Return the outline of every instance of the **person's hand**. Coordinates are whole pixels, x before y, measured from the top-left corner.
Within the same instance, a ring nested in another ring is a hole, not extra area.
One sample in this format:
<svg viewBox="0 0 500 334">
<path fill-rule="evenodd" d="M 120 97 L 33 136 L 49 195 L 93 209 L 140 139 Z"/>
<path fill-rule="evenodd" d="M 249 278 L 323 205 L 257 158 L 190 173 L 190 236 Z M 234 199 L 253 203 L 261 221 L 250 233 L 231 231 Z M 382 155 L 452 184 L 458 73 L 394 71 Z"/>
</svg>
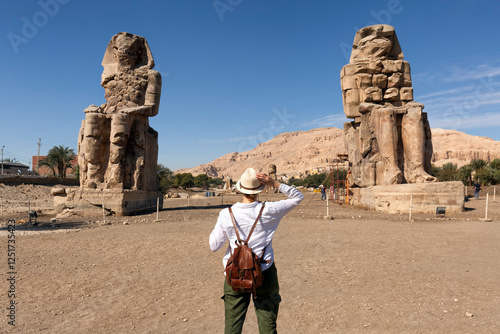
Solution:
<svg viewBox="0 0 500 334">
<path fill-rule="evenodd" d="M 271 178 L 267 174 L 263 173 L 257 173 L 256 176 L 262 184 L 264 184 L 270 187 L 278 188 L 279 187 L 279 183 Z"/>
<path fill-rule="evenodd" d="M 262 184 L 266 184 L 267 185 L 270 179 L 271 181 L 271 179 L 268 174 L 262 173 L 257 173 L 256 176 Z"/>
</svg>

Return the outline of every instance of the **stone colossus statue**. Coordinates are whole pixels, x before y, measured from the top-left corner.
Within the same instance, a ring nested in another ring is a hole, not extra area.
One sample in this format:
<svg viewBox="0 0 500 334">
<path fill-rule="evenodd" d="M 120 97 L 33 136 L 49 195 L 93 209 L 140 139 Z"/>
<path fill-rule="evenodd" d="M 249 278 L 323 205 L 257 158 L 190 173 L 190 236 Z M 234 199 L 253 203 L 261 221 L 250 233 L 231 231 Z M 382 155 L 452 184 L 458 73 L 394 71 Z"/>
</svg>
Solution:
<svg viewBox="0 0 500 334">
<path fill-rule="evenodd" d="M 437 180 L 429 174 L 432 151 L 431 134 L 427 116 L 423 111 L 424 105 L 413 101 L 413 92 L 409 62 L 403 60 L 403 54 L 393 27 L 388 25 L 375 25 L 363 28 L 356 33 L 350 60 L 341 70 L 341 82 L 344 111 L 347 117 L 355 120 L 344 124 L 345 143 L 352 166 L 352 185 L 362 187 L 391 184 L 431 182 Z"/>
<path fill-rule="evenodd" d="M 100 83 L 105 89 L 106 102 L 100 106 L 92 105 L 85 109 L 86 116 L 81 128 L 78 144 L 81 187 L 92 189 L 112 189 L 155 190 L 157 185 L 156 176 L 157 157 L 158 151 L 157 132 L 150 127 L 148 118 L 157 115 L 159 107 L 161 87 L 161 75 L 153 69 L 154 61 L 149 46 L 144 38 L 130 33 L 121 32 L 111 38 L 102 63 L 104 69 Z"/>
</svg>

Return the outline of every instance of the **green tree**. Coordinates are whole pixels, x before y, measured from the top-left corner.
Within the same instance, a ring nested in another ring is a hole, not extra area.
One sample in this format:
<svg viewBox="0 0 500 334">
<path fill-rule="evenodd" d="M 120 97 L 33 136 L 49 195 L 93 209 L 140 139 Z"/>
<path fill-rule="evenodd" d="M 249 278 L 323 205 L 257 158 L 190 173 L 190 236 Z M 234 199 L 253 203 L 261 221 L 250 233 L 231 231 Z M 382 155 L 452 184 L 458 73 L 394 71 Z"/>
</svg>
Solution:
<svg viewBox="0 0 500 334">
<path fill-rule="evenodd" d="M 498 184 L 500 184 L 500 159 L 494 159 L 488 164 L 488 168 L 490 169 L 492 175 L 491 176 L 492 180 L 491 183 L 495 185 Z"/>
<path fill-rule="evenodd" d="M 174 177 L 174 186 L 177 187 L 185 188 L 192 187 L 194 184 L 194 178 L 191 173 L 179 173 L 181 174 L 176 174 Z"/>
<path fill-rule="evenodd" d="M 158 164 L 157 168 L 157 172 L 159 184 L 160 191 L 164 194 L 168 192 L 169 189 L 173 187 L 174 183 L 174 179 L 173 172 L 167 167 L 161 164 Z"/>
<path fill-rule="evenodd" d="M 450 162 L 443 165 L 441 169 L 438 171 L 437 176 L 439 180 L 440 181 L 444 182 L 445 181 L 453 181 L 460 180 L 460 172 L 458 171 L 458 167 L 457 165 Z"/>
<path fill-rule="evenodd" d="M 38 166 L 44 166 L 50 168 L 54 176 L 55 176 L 57 169 L 57 175 L 60 177 L 66 177 L 66 170 L 69 168 L 73 169 L 71 162 L 75 159 L 75 155 L 74 150 L 64 146 L 60 145 L 61 146 L 55 146 L 50 149 L 45 159 L 39 161 Z"/>
<path fill-rule="evenodd" d="M 435 177 L 439 177 L 438 176 L 442 169 L 442 167 L 436 166 L 433 164 L 431 164 L 431 170 L 430 174 Z"/>
<path fill-rule="evenodd" d="M 472 172 L 473 170 L 471 166 L 469 165 L 465 165 L 461 167 L 458 169 L 460 179 L 464 184 L 465 185 L 472 185 Z"/>
<path fill-rule="evenodd" d="M 494 170 L 490 168 L 486 167 L 485 167 L 478 169 L 475 176 L 478 181 L 482 184 L 484 185 L 488 185 L 494 183 Z"/>
<path fill-rule="evenodd" d="M 330 176 L 326 173 L 319 173 L 317 174 L 311 174 L 302 179 L 298 179 L 294 177 L 292 177 L 288 180 L 288 184 L 291 185 L 297 186 L 312 187 L 316 188 L 323 184 L 326 188 L 330 188 Z M 344 170 L 339 170 L 335 175 L 338 180 L 345 180 L 346 174 L 347 172 Z"/>
<path fill-rule="evenodd" d="M 74 172 L 75 178 L 79 180 L 80 174 L 80 169 L 78 163 L 74 168 Z"/>
<path fill-rule="evenodd" d="M 487 166 L 487 162 L 485 160 L 479 159 L 473 159 L 469 164 L 469 165 L 475 173 L 476 175 L 476 180 L 477 178 L 477 174 L 479 170 Z"/>
<path fill-rule="evenodd" d="M 500 159 L 495 159 L 491 161 L 488 165 L 488 167 L 489 167 L 495 170 L 500 170 Z"/>
<path fill-rule="evenodd" d="M 493 171 L 493 180 L 492 184 L 496 185 L 499 184 L 500 184 L 500 169 L 496 170 L 495 168 Z"/>
<path fill-rule="evenodd" d="M 193 184 L 194 182 L 194 186 L 199 187 L 205 188 L 209 183 L 210 179 L 206 174 L 200 174 L 195 177 L 194 176 Z"/>
<path fill-rule="evenodd" d="M 223 179 L 221 178 L 210 178 L 209 183 L 209 185 L 213 187 L 217 187 L 223 185 L 224 183 Z"/>
</svg>

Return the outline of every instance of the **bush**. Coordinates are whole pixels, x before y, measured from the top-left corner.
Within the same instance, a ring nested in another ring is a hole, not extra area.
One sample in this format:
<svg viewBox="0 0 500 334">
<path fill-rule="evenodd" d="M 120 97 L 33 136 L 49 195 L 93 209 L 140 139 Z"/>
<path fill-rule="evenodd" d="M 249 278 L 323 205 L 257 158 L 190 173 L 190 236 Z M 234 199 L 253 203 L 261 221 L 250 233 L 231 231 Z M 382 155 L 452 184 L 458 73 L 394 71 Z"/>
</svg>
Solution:
<svg viewBox="0 0 500 334">
<path fill-rule="evenodd" d="M 330 177 L 328 173 L 319 173 L 317 174 L 313 174 L 309 175 L 302 179 L 298 179 L 293 177 L 288 180 L 288 185 L 311 187 L 318 188 L 322 183 L 326 189 L 330 187 Z M 339 181 L 345 180 L 347 175 L 347 171 L 342 169 L 337 170 L 339 171 L 334 171 L 333 175 L 335 179 Z"/>
</svg>

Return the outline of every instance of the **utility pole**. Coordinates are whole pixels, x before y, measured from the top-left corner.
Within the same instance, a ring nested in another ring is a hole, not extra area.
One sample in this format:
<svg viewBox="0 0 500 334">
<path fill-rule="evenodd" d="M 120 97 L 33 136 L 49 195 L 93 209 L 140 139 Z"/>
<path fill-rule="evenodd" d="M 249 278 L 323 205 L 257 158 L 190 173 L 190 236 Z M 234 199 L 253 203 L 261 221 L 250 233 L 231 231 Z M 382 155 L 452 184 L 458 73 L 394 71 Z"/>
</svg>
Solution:
<svg viewBox="0 0 500 334">
<path fill-rule="evenodd" d="M 1 173 L 3 176 L 4 172 L 4 167 L 3 169 L 4 165 L 3 152 L 5 146 L 2 146 L 1 153 Z"/>
<path fill-rule="evenodd" d="M 40 153 L 41 142 L 41 138 L 39 138 L 38 145 L 38 151 L 36 165 L 36 171 L 38 174 L 38 165 Z"/>
</svg>

